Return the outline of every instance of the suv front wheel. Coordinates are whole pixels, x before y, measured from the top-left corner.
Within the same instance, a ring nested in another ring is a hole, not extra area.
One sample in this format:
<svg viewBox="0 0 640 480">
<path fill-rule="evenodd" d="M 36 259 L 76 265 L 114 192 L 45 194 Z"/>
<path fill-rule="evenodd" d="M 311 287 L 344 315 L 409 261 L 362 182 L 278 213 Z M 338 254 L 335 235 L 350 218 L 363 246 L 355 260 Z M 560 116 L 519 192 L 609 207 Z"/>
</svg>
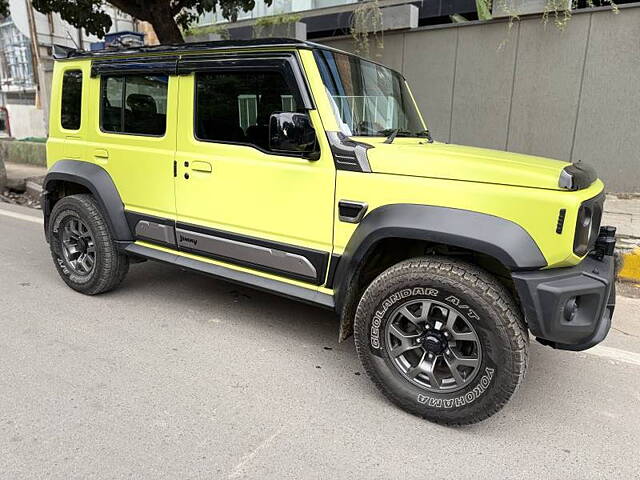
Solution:
<svg viewBox="0 0 640 480">
<path fill-rule="evenodd" d="M 51 212 L 48 235 L 53 259 L 59 274 L 68 286 L 84 294 L 93 295 L 109 291 L 121 283 L 128 271 L 129 263 L 128 257 L 118 251 L 112 238 L 108 226 L 100 209 L 93 196 L 86 194 L 78 194 L 65 197 L 58 201 Z"/>
<path fill-rule="evenodd" d="M 392 266 L 377 277 L 366 290 L 357 308 L 355 319 L 355 341 L 358 354 L 368 374 L 381 391 L 393 402 L 407 411 L 437 423 L 452 425 L 472 424 L 491 416 L 504 406 L 523 379 L 527 364 L 528 336 L 521 314 L 512 297 L 502 284 L 486 272 L 471 264 L 436 256 L 408 260 Z"/>
</svg>

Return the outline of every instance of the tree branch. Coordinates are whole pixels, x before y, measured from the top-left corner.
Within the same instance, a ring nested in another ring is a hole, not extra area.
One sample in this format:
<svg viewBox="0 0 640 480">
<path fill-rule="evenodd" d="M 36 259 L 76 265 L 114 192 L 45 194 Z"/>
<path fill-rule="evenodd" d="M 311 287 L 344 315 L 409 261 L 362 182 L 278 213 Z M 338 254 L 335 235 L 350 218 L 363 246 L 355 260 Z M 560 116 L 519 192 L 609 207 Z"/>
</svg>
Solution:
<svg viewBox="0 0 640 480">
<path fill-rule="evenodd" d="M 152 20 L 150 14 L 153 9 L 159 2 L 153 1 L 148 1 L 146 5 L 142 4 L 137 1 L 123 0 L 107 0 L 110 4 L 124 12 L 139 20 L 148 21 Z"/>
<path fill-rule="evenodd" d="M 174 4 L 170 6 L 171 14 L 174 16 L 178 15 L 182 10 L 184 8 L 188 5 L 186 4 L 193 3 L 189 0 L 179 0 L 172 3 Z"/>
</svg>

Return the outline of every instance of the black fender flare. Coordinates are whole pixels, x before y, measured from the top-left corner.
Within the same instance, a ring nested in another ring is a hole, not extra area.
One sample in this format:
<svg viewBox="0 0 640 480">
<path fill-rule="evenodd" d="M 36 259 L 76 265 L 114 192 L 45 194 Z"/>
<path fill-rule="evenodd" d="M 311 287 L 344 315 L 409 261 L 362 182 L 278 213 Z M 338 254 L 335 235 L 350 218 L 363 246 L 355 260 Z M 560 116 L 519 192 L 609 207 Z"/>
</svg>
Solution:
<svg viewBox="0 0 640 480">
<path fill-rule="evenodd" d="M 125 215 L 124 205 L 112 179 L 105 169 L 98 165 L 80 160 L 60 160 L 53 165 L 45 177 L 43 184 L 43 197 L 42 204 L 46 233 L 51 209 L 49 195 L 54 185 L 57 181 L 76 183 L 88 189 L 96 199 L 104 214 L 115 241 L 133 241 L 133 237 Z"/>
<path fill-rule="evenodd" d="M 411 204 L 390 204 L 375 209 L 365 216 L 352 235 L 337 266 L 334 281 L 336 312 L 341 313 L 349 287 L 360 265 L 366 260 L 367 255 L 378 242 L 387 238 L 396 238 L 427 241 L 467 249 L 493 257 L 511 271 L 539 269 L 547 265 L 546 259 L 533 239 L 523 227 L 509 220 L 492 215 L 466 210 L 446 207 Z"/>
</svg>

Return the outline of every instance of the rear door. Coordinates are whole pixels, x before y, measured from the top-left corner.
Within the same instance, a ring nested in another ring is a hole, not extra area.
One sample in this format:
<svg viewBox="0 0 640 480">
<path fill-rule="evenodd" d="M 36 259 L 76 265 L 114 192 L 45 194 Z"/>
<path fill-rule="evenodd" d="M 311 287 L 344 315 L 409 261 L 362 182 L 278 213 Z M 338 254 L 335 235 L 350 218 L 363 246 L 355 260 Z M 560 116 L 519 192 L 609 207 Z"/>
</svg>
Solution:
<svg viewBox="0 0 640 480">
<path fill-rule="evenodd" d="M 319 160 L 313 161 L 298 155 L 289 155 L 272 151 L 269 145 L 269 118 L 272 113 L 287 111 L 310 113 L 317 135 L 323 135 L 322 126 L 311 105 L 296 64 L 278 57 L 273 59 L 247 60 L 237 59 L 232 62 L 208 62 L 180 78 L 179 131 L 176 156 L 178 171 L 176 182 L 177 237 L 179 249 L 242 266 L 315 285 L 324 284 L 329 255 L 332 248 L 332 232 L 335 171 L 330 151 L 323 151 Z"/>
<path fill-rule="evenodd" d="M 107 170 L 114 182 L 133 226 L 137 224 L 139 217 L 157 217 L 159 223 L 171 224 L 175 218 L 174 176 L 173 172 L 176 140 L 176 130 L 178 78 L 161 71 L 136 74 L 114 72 L 97 75 L 92 78 L 92 105 L 94 109 L 91 141 L 87 146 L 86 156 Z M 113 70 L 117 70 L 117 65 L 112 65 Z"/>
</svg>

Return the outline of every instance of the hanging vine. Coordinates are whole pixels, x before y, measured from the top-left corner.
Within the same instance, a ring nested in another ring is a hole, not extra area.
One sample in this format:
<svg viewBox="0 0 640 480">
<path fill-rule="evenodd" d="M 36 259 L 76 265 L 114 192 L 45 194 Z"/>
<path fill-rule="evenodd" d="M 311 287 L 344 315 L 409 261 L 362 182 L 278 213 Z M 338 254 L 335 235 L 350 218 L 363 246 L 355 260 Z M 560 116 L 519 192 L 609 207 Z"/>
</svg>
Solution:
<svg viewBox="0 0 640 480">
<path fill-rule="evenodd" d="M 568 6 L 567 4 L 569 0 L 545 0 L 545 8 L 542 16 L 542 20 L 545 25 L 553 18 L 553 24 L 560 30 L 564 30 L 566 27 L 572 16 L 572 10 L 578 7 L 578 0 L 572 0 Z M 615 13 L 619 13 L 618 5 L 612 0 L 602 0 L 601 3 L 610 5 Z M 596 6 L 594 0 L 587 0 L 587 6 L 592 7 Z"/>
<path fill-rule="evenodd" d="M 193 27 L 183 32 L 184 37 L 189 37 L 205 35 L 212 34 L 219 36 L 223 40 L 227 40 L 231 39 L 229 30 L 226 25 L 222 25 L 213 25 L 199 26 Z"/>
<path fill-rule="evenodd" d="M 384 48 L 383 27 L 383 15 L 378 0 L 373 0 L 360 3 L 353 11 L 350 32 L 354 42 L 354 49 L 356 54 L 364 56 L 369 56 L 370 44 L 371 37 L 378 49 Z"/>
<path fill-rule="evenodd" d="M 253 38 L 270 38 L 276 36 L 295 37 L 295 24 L 302 18 L 302 14 L 279 14 L 266 17 L 261 17 L 256 20 L 253 26 Z"/>
<path fill-rule="evenodd" d="M 545 26 L 551 21 L 558 30 L 564 30 L 567 26 L 572 16 L 573 11 L 578 7 L 578 0 L 546 0 L 542 14 L 542 21 Z M 493 6 L 507 14 L 509 18 L 509 28 L 511 28 L 514 22 L 520 19 L 519 15 L 521 10 L 520 8 L 526 0 L 489 0 L 477 0 L 478 4 L 483 3 L 493 4 Z M 612 7 L 615 14 L 619 13 L 619 9 L 614 0 L 600 0 L 599 4 L 608 5 Z M 587 7 L 595 7 L 597 3 L 593 0 L 586 0 Z"/>
</svg>

